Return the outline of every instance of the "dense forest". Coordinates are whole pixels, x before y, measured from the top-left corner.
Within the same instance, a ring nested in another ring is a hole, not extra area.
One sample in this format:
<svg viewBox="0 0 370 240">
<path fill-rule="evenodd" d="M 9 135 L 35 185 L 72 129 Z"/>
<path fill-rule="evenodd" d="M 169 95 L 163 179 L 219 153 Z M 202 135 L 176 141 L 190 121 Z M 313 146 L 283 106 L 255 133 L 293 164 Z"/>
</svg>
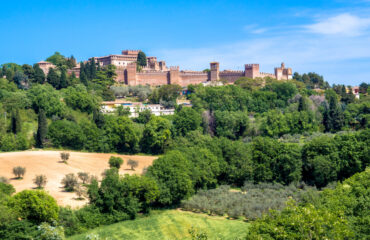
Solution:
<svg viewBox="0 0 370 240">
<path fill-rule="evenodd" d="M 0 105 L 0 151 L 12 151 L 39 148 L 89 151 L 93 152 L 140 153 L 160 155 L 142 176 L 119 176 L 120 161 L 113 159 L 102 180 L 92 179 L 85 184 L 90 205 L 77 210 L 58 206 L 53 198 L 41 190 L 27 190 L 17 193 L 4 177 L 0 180 L 0 239 L 50 239 L 51 234 L 59 239 L 99 226 L 134 218 L 139 214 L 150 214 L 150 209 L 181 207 L 186 210 L 229 216 L 233 218 L 244 217 L 253 224 L 246 239 L 307 239 L 309 235 L 313 239 L 365 239 L 369 236 L 370 212 L 369 177 L 370 151 L 370 101 L 368 83 L 360 84 L 360 98 L 356 99 L 350 88 L 343 85 L 330 85 L 317 73 L 294 74 L 294 79 L 287 81 L 241 78 L 231 85 L 215 86 L 189 85 L 185 96 L 180 96 L 182 88 L 176 85 L 166 85 L 158 87 L 140 86 L 127 86 L 115 84 L 115 66 L 100 67 L 93 61 L 81 65 L 80 78 L 67 74 L 67 70 L 75 66 L 76 62 L 73 56 L 66 58 L 58 52 L 46 60 L 58 66 L 45 76 L 37 64 L 33 66 L 7 63 L 0 70 Z M 148 111 L 141 112 L 137 118 L 129 118 L 129 112 L 121 107 L 113 114 L 103 114 L 100 109 L 102 100 L 111 100 L 123 98 L 151 103 L 160 103 L 166 107 L 175 107 L 175 114 L 171 116 L 154 116 Z M 179 97 L 189 99 L 193 105 L 189 107 L 175 104 Z M 229 188 L 241 189 L 239 193 L 230 193 Z"/>
</svg>

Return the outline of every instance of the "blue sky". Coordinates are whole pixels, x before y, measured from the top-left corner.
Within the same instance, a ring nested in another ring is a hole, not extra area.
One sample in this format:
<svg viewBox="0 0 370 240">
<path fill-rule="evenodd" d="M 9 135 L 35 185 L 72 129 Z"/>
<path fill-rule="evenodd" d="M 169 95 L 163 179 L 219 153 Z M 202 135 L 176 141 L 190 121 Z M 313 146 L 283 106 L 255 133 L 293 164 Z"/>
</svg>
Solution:
<svg viewBox="0 0 370 240">
<path fill-rule="evenodd" d="M 120 53 L 124 49 L 141 49 L 150 56 L 155 56 L 166 61 L 168 65 L 179 65 L 181 69 L 190 69 L 201 70 L 208 67 L 210 61 L 220 61 L 220 69 L 229 69 L 242 70 L 245 63 L 259 63 L 261 71 L 270 72 L 283 61 L 295 71 L 302 73 L 311 71 L 324 75 L 325 79 L 331 83 L 339 83 L 349 85 L 356 85 L 362 82 L 370 82 L 370 0 L 358 0 L 294 1 L 290 0 L 270 1 L 266 0 L 252 1 L 228 1 L 224 0 L 202 1 L 146 1 L 142 0 L 128 1 L 85 1 L 77 0 L 17 1 L 0 1 L 0 63 L 11 62 L 31 64 L 46 58 L 56 51 L 68 56 L 72 54 L 79 60 L 84 60 L 89 57 Z"/>
</svg>

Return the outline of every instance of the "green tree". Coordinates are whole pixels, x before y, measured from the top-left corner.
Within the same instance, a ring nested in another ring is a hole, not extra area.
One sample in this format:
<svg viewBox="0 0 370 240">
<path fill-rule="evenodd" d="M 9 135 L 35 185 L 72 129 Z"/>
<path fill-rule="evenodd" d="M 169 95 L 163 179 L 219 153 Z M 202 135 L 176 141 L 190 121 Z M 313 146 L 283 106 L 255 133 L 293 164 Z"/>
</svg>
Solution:
<svg viewBox="0 0 370 240">
<path fill-rule="evenodd" d="M 325 128 L 325 131 L 330 132 L 338 131 L 341 130 L 344 124 L 344 117 L 343 112 L 341 108 L 338 104 L 337 96 L 333 90 L 327 90 L 326 93 L 326 98 L 328 102 L 328 106 L 325 106 L 325 108 L 323 114 L 323 124 Z"/>
<path fill-rule="evenodd" d="M 97 73 L 96 69 L 96 65 L 95 58 L 92 58 L 91 62 L 89 68 L 90 66 L 89 72 L 90 70 L 90 75 L 91 79 L 95 79 L 96 77 L 96 73 Z"/>
<path fill-rule="evenodd" d="M 21 120 L 18 108 L 17 110 L 13 111 L 11 118 L 11 130 L 13 134 L 17 134 L 21 132 L 22 128 L 22 126 Z"/>
<path fill-rule="evenodd" d="M 38 64 L 35 64 L 33 65 L 34 73 L 33 83 L 37 83 L 42 84 L 45 82 L 45 75 L 41 68 L 40 68 Z"/>
<path fill-rule="evenodd" d="M 351 239 L 354 235 L 348 225 L 347 221 L 338 214 L 322 209 L 318 209 L 312 205 L 309 204 L 305 206 L 296 206 L 294 203 L 290 202 L 287 208 L 280 212 L 276 211 L 271 211 L 270 214 L 265 215 L 260 219 L 254 222 L 248 232 L 246 239 L 277 239 L 279 240 L 294 239 Z"/>
<path fill-rule="evenodd" d="M 248 128 L 249 121 L 249 117 L 247 112 L 238 111 L 234 112 L 224 111 L 215 111 L 214 113 L 215 121 L 215 125 L 216 135 L 222 137 L 227 137 L 231 139 L 237 139 L 243 136 Z"/>
<path fill-rule="evenodd" d="M 137 61 L 138 66 L 145 67 L 147 65 L 147 61 L 146 54 L 144 52 L 140 51 L 138 54 Z"/>
<path fill-rule="evenodd" d="M 150 120 L 145 126 L 143 133 L 143 136 L 140 143 L 142 151 L 149 153 L 158 154 L 163 153 L 166 146 L 168 146 L 171 139 L 171 124 L 169 120 L 159 117 L 153 116 Z"/>
<path fill-rule="evenodd" d="M 40 109 L 42 109 L 45 111 L 46 116 L 50 117 L 54 115 L 60 117 L 64 116 L 66 109 L 65 103 L 61 101 L 61 97 L 59 92 L 54 89 L 53 88 L 53 87 L 48 84 L 42 85 L 37 84 L 33 86 L 27 91 L 27 95 L 31 102 L 33 110 L 34 108 L 35 112 L 39 112 Z"/>
<path fill-rule="evenodd" d="M 13 78 L 14 83 L 16 84 L 19 89 L 28 89 L 29 87 L 29 80 L 27 76 L 23 73 L 20 71 L 16 71 Z"/>
<path fill-rule="evenodd" d="M 116 168 L 113 168 L 106 171 L 105 177 L 103 178 L 100 187 L 95 179 L 90 186 L 88 191 L 90 202 L 94 205 L 99 208 L 101 212 L 108 213 L 113 213 L 122 212 L 128 214 L 131 218 L 135 218 L 138 212 L 149 212 L 149 207 L 157 198 L 159 194 L 157 185 L 154 180 L 148 177 L 135 175 L 131 176 L 127 175 L 120 177 Z"/>
<path fill-rule="evenodd" d="M 144 111 L 139 112 L 138 117 L 134 120 L 139 123 L 146 124 L 149 122 L 152 117 L 153 116 L 151 111 L 149 109 L 145 109 Z"/>
<path fill-rule="evenodd" d="M 194 184 L 194 189 L 205 189 L 212 188 L 216 187 L 218 182 L 217 179 L 221 171 L 219 162 L 216 156 L 209 150 L 205 148 L 191 147 L 192 148 L 187 148 L 183 150 L 186 157 L 190 163 L 191 167 L 191 177 Z"/>
<path fill-rule="evenodd" d="M 57 73 L 53 68 L 50 68 L 48 73 L 47 76 L 47 82 L 51 85 L 56 89 L 60 89 L 60 78 Z"/>
<path fill-rule="evenodd" d="M 111 156 L 109 160 L 109 164 L 110 168 L 113 168 L 120 169 L 120 168 L 123 163 L 123 162 L 122 158 L 118 157 Z"/>
<path fill-rule="evenodd" d="M 186 135 L 189 131 L 196 130 L 200 125 L 202 120 L 200 115 L 198 112 L 191 108 L 184 107 L 179 111 L 175 114 L 173 121 L 174 126 L 178 135 L 182 135 L 182 136 Z"/>
<path fill-rule="evenodd" d="M 29 81 L 34 82 L 34 78 L 35 72 L 32 66 L 27 64 L 23 64 L 22 67 L 23 72 L 27 77 Z"/>
<path fill-rule="evenodd" d="M 46 59 L 47 62 L 50 62 L 59 67 L 64 66 L 62 65 L 67 65 L 67 59 L 61 54 L 59 53 L 61 52 L 55 52 L 54 54 Z"/>
<path fill-rule="evenodd" d="M 153 165 L 148 168 L 147 175 L 154 178 L 158 185 L 160 193 L 159 198 L 157 202 L 163 205 L 171 205 L 180 203 L 180 201 L 189 197 L 194 193 L 193 182 L 192 184 L 190 168 L 191 170 L 190 162 L 184 156 L 180 151 L 170 151 L 163 156 L 157 159 L 153 163 Z"/>
<path fill-rule="evenodd" d="M 302 150 L 303 172 L 303 180 L 307 183 L 318 187 L 322 187 L 326 186 L 329 182 L 337 180 L 338 162 L 338 148 L 337 150 L 333 137 L 324 136 L 319 137 L 315 138 L 309 142 L 304 145 Z"/>
<path fill-rule="evenodd" d="M 54 221 L 58 220 L 58 213 L 59 209 L 55 199 L 48 194 L 44 191 L 40 190 L 23 190 L 12 197 L 9 202 L 9 205 L 19 213 L 21 217 L 30 221 L 36 224 L 40 224 L 42 222 L 48 222 L 50 223 Z"/>
<path fill-rule="evenodd" d="M 161 104 L 168 108 L 170 107 L 174 107 L 175 106 L 177 97 L 179 96 L 182 89 L 180 85 L 174 84 L 170 84 L 168 85 L 163 85 L 153 91 L 149 98 L 150 102 L 158 104 L 160 103 Z"/>
<path fill-rule="evenodd" d="M 88 81 L 85 71 L 85 66 L 83 62 L 81 62 L 80 65 L 80 82 L 86 86 L 88 85 Z"/>
<path fill-rule="evenodd" d="M 110 148 L 115 150 L 119 152 L 125 152 L 136 153 L 139 149 L 139 144 L 141 132 L 137 125 L 132 122 L 129 118 L 123 117 L 107 116 L 106 121 L 103 128 L 106 136 L 110 136 L 107 143 L 111 146 Z"/>
<path fill-rule="evenodd" d="M 66 120 L 59 120 L 52 122 L 49 127 L 47 138 L 51 140 L 53 146 L 58 147 L 66 147 L 79 150 L 83 148 L 85 137 L 80 127 L 77 123 Z"/>
<path fill-rule="evenodd" d="M 62 88 L 66 88 L 68 85 L 67 73 L 65 69 L 63 67 L 61 70 L 60 82 L 60 86 L 58 87 Z"/>
<path fill-rule="evenodd" d="M 326 189 L 322 193 L 318 203 L 316 204 L 318 208 L 325 210 L 331 211 L 333 215 L 337 214 L 341 214 L 340 218 L 348 221 L 347 225 L 356 234 L 351 239 L 366 239 L 370 234 L 369 224 L 370 220 L 370 196 L 369 192 L 370 186 L 370 168 L 367 168 L 364 172 L 358 173 L 343 182 L 338 184 L 335 189 Z"/>
<path fill-rule="evenodd" d="M 41 108 L 38 114 L 38 127 L 36 137 L 36 147 L 43 148 L 44 146 L 45 141 L 47 133 L 47 127 L 48 127 L 45 113 L 46 112 L 42 109 Z"/>
<path fill-rule="evenodd" d="M 93 81 L 93 82 L 101 86 L 105 89 L 106 89 L 115 83 L 116 71 L 115 72 L 116 68 L 114 65 L 108 65 L 96 73 L 96 78 L 91 80 Z M 113 92 L 112 93 L 113 95 Z"/>
<path fill-rule="evenodd" d="M 74 109 L 78 109 L 83 112 L 92 113 L 94 110 L 99 108 L 99 103 L 101 99 L 91 92 L 89 92 L 85 86 L 81 84 L 77 84 L 76 86 L 71 86 L 64 90 L 64 100 L 66 104 Z"/>
</svg>

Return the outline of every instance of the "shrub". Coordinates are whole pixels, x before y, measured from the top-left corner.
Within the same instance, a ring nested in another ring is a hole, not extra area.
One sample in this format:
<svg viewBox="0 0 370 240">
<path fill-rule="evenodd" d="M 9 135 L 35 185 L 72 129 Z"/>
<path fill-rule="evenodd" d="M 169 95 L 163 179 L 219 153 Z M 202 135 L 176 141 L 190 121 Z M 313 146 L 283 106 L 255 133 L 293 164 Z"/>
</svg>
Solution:
<svg viewBox="0 0 370 240">
<path fill-rule="evenodd" d="M 20 217 L 28 220 L 34 223 L 38 224 L 42 222 L 52 222 L 58 219 L 58 213 L 59 209 L 55 199 L 48 194 L 42 190 L 24 190 L 14 195 L 9 201 L 9 205 L 18 213 L 19 213 Z"/>
<path fill-rule="evenodd" d="M 42 188 L 46 185 L 47 181 L 47 179 L 45 175 L 36 175 L 36 176 L 33 180 L 34 184 L 38 186 L 36 187 L 40 189 Z"/>
<path fill-rule="evenodd" d="M 67 163 L 68 159 L 69 161 L 70 153 L 66 152 L 61 152 L 60 155 L 61 158 L 64 163 Z"/>
<path fill-rule="evenodd" d="M 37 225 L 27 220 L 13 220 L 11 221 L 1 222 L 0 225 L 0 239 L 18 240 L 19 239 L 25 240 L 38 239 L 39 235 L 39 231 L 37 229 Z M 9 215 L 8 218 L 9 220 Z"/>
<path fill-rule="evenodd" d="M 3 176 L 0 176 L 0 183 L 9 183 L 9 179 Z"/>
<path fill-rule="evenodd" d="M 81 185 L 83 184 L 77 184 L 76 188 L 75 186 L 75 191 L 78 197 L 77 199 L 79 200 L 83 200 L 84 198 L 87 194 L 86 190 L 84 186 Z"/>
<path fill-rule="evenodd" d="M 0 192 L 1 194 L 10 195 L 14 193 L 15 191 L 14 187 L 11 184 L 0 182 Z M 1 197 L 0 199 L 1 201 Z"/>
<path fill-rule="evenodd" d="M 131 170 L 135 170 L 133 169 L 139 166 L 137 165 L 139 165 L 137 160 L 135 160 L 129 159 L 127 163 L 127 166 L 128 164 L 131 168 Z"/>
<path fill-rule="evenodd" d="M 89 174 L 86 172 L 81 172 L 77 173 L 78 177 L 82 182 L 82 184 L 86 184 L 88 182 L 89 178 Z"/>
<path fill-rule="evenodd" d="M 118 157 L 111 156 L 109 160 L 109 164 L 110 168 L 116 167 L 114 168 L 120 169 L 120 168 L 123 163 L 123 162 L 122 158 Z"/>
<path fill-rule="evenodd" d="M 76 176 L 72 173 L 65 175 L 65 177 L 63 178 L 61 183 L 65 186 L 63 186 L 65 190 L 65 191 L 69 192 L 73 192 L 77 186 L 78 184 L 78 180 Z"/>
<path fill-rule="evenodd" d="M 40 240 L 64 240 L 65 238 L 64 231 L 63 227 L 59 226 L 57 227 L 49 225 L 51 224 L 45 223 L 43 223 L 37 227 L 40 232 Z"/>
<path fill-rule="evenodd" d="M 334 213 L 326 210 L 321 210 L 316 208 L 312 205 L 302 206 L 297 206 L 290 202 L 287 208 L 286 208 L 281 212 L 275 211 L 271 211 L 270 214 L 265 215 L 260 219 L 254 222 L 248 232 L 246 239 L 282 239 L 342 239 L 350 239 L 354 237 L 353 233 L 349 228 L 346 220 Z"/>
<path fill-rule="evenodd" d="M 24 178 L 23 177 L 26 171 L 26 168 L 24 167 L 18 166 L 13 168 L 13 173 L 16 177 L 18 179 Z"/>
</svg>

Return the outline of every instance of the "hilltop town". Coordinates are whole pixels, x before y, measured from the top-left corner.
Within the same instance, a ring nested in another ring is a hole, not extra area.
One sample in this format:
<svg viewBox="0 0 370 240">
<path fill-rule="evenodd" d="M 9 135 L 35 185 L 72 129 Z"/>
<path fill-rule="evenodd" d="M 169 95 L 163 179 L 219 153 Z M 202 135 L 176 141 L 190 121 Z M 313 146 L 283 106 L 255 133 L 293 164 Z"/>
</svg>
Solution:
<svg viewBox="0 0 370 240">
<path fill-rule="evenodd" d="M 220 64 L 217 62 L 211 62 L 209 71 L 196 71 L 180 70 L 179 66 L 173 66 L 167 67 L 165 61 L 158 61 L 156 57 L 146 57 L 146 64 L 142 69 L 138 69 L 137 64 L 138 56 L 141 51 L 139 50 L 123 50 L 121 54 L 117 54 L 100 57 L 93 57 L 88 60 L 89 62 L 93 61 L 101 67 L 112 65 L 116 66 L 116 82 L 126 84 L 130 86 L 142 85 L 159 86 L 169 84 L 177 84 L 181 86 L 186 86 L 192 84 L 197 84 L 217 81 L 222 80 L 228 83 L 233 83 L 241 77 L 246 77 L 254 79 L 268 77 L 279 80 L 287 80 L 292 79 L 292 68 L 286 68 L 284 63 L 274 69 L 274 73 L 268 73 L 260 72 L 259 64 L 244 64 L 244 71 L 226 70 L 220 71 Z M 47 74 L 50 68 L 57 68 L 53 63 L 45 61 L 41 61 L 37 63 L 47 76 Z M 70 74 L 74 73 L 76 77 L 80 77 L 80 63 L 75 67 L 67 71 Z"/>
</svg>

